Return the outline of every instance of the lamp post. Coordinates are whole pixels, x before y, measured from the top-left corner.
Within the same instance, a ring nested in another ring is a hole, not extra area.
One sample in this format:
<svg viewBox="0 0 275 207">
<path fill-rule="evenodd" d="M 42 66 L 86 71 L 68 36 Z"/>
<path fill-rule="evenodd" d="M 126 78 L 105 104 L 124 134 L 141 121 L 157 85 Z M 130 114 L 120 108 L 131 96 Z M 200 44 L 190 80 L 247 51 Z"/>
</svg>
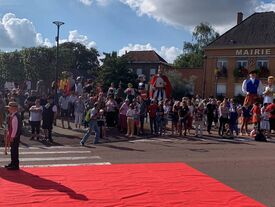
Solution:
<svg viewBox="0 0 275 207">
<path fill-rule="evenodd" d="M 55 39 L 56 41 L 56 60 L 55 75 L 55 92 L 54 90 L 55 94 L 55 98 L 57 98 L 57 86 L 58 74 L 57 70 L 58 72 L 58 64 L 59 48 L 59 34 L 60 26 L 66 23 L 59 21 L 54 21 L 53 24 L 55 24 L 57 27 L 57 35 Z"/>
</svg>

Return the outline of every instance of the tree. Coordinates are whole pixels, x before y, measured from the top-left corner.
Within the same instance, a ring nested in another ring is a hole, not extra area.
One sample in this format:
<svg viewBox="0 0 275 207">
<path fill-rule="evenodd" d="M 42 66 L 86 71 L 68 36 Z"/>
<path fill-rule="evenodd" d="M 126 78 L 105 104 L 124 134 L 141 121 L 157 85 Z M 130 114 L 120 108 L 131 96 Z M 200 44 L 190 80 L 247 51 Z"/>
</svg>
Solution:
<svg viewBox="0 0 275 207">
<path fill-rule="evenodd" d="M 4 53 L 5 52 L 0 53 L 0 87 L 7 81 L 22 82 L 27 79 L 35 83 L 39 80 L 43 80 L 49 85 L 55 78 L 56 51 L 56 47 L 33 47 L 31 48 L 24 48 L 19 51 Z M 99 67 L 98 52 L 95 48 L 88 48 L 80 43 L 67 42 L 60 45 L 58 72 L 58 78 L 61 72 L 66 70 L 72 72 L 76 76 L 83 76 L 86 78 L 90 76 L 95 74 Z"/>
<path fill-rule="evenodd" d="M 181 73 L 176 70 L 171 70 L 167 72 L 166 73 L 166 74 L 170 81 L 172 86 L 172 97 L 177 98 L 175 99 L 181 100 L 182 97 L 187 96 L 194 95 L 194 82 L 196 78 L 195 76 L 192 76 L 188 79 L 183 79 Z"/>
<path fill-rule="evenodd" d="M 20 53 L 21 52 L 16 51 L 15 52 L 9 53 L 2 53 L 0 57 L 0 58 L 1 84 L 2 84 L 7 80 L 17 82 L 17 83 L 23 80 L 24 80 L 25 75 L 22 62 L 22 57 Z"/>
<path fill-rule="evenodd" d="M 184 42 L 183 50 L 183 54 L 179 55 L 174 62 L 174 66 L 179 68 L 186 67 L 194 68 L 197 67 L 202 67 L 203 65 L 203 56 L 204 54 L 203 49 L 210 43 L 216 39 L 219 35 L 213 28 L 212 26 L 207 23 L 200 23 L 200 24 L 196 26 L 192 34 L 195 41 L 195 43 L 188 42 Z"/>
<path fill-rule="evenodd" d="M 59 63 L 60 69 L 61 67 L 64 72 L 64 70 L 72 72 L 76 75 L 78 75 L 86 77 L 90 75 L 94 75 L 97 70 L 99 66 L 99 62 L 98 60 L 99 54 L 96 48 L 88 48 L 84 45 L 80 43 L 68 42 L 66 42 L 60 45 L 60 59 Z"/>
<path fill-rule="evenodd" d="M 25 74 L 25 77 L 33 82 L 36 82 L 41 79 L 47 82 L 51 82 L 51 80 L 53 80 L 55 76 L 55 54 L 53 49 L 52 48 L 40 47 L 36 47 L 38 48 L 32 47 L 34 48 L 28 48 L 21 50 L 21 53 L 23 61 Z"/>
<path fill-rule="evenodd" d="M 128 83 L 132 83 L 134 85 L 135 81 L 136 83 L 137 76 L 134 72 L 129 70 L 127 60 L 123 57 L 118 57 L 116 52 L 111 52 L 113 53 L 104 53 L 105 57 L 102 61 L 103 61 L 103 65 L 100 68 L 98 72 L 98 82 L 102 83 L 104 89 L 106 89 L 110 86 L 111 82 L 114 82 L 116 86 L 121 82 L 125 88 Z"/>
</svg>

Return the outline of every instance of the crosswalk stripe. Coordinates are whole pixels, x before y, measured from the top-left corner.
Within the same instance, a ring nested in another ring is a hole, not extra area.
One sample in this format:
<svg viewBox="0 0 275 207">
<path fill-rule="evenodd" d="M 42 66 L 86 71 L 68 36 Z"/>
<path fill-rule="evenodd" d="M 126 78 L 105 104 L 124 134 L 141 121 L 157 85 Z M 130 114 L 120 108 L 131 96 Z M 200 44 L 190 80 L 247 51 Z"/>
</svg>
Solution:
<svg viewBox="0 0 275 207">
<path fill-rule="evenodd" d="M 91 151 L 32 151 L 28 152 L 21 152 L 18 154 L 23 155 L 39 155 L 46 154 L 44 155 L 49 154 L 74 154 L 72 153 L 78 154 L 82 154 L 91 153 Z"/>
<path fill-rule="evenodd" d="M 30 150 L 28 149 L 33 150 L 31 149 L 36 150 L 43 150 L 58 149 L 81 149 L 79 148 L 84 149 L 86 148 L 78 145 L 78 146 L 63 145 L 65 146 L 40 146 L 31 147 L 25 146 L 27 147 L 21 146 L 18 148 L 21 150 Z M 0 147 L 0 150 L 4 150 L 4 147 Z"/>
<path fill-rule="evenodd" d="M 21 165 L 19 166 L 25 168 L 40 167 L 60 167 L 75 166 L 82 166 L 97 165 L 111 165 L 111 163 L 109 162 L 101 162 L 97 163 L 85 163 L 69 164 L 49 164 L 33 165 Z"/>
<path fill-rule="evenodd" d="M 84 160 L 91 159 L 101 159 L 101 157 L 99 156 L 91 156 L 87 157 L 51 157 L 35 158 L 22 158 L 18 159 L 22 162 L 31 161 L 62 161 L 60 160 L 64 161 L 69 160 L 69 161 L 76 160 L 82 160 L 86 159 Z M 10 161 L 10 158 L 0 158 L 0 162 L 3 162 Z"/>
</svg>

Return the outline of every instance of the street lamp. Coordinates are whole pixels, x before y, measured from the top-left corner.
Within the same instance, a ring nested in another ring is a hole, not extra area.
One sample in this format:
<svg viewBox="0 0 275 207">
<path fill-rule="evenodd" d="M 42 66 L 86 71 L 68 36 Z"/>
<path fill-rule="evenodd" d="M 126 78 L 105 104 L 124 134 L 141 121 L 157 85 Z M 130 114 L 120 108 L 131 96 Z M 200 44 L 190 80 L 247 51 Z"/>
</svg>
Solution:
<svg viewBox="0 0 275 207">
<path fill-rule="evenodd" d="M 55 39 L 56 41 L 56 60 L 55 75 L 55 98 L 57 98 L 57 83 L 58 77 L 57 79 L 58 73 L 57 75 L 58 65 L 59 47 L 59 34 L 60 26 L 66 23 L 59 21 L 54 21 L 53 24 L 55 24 L 57 27 L 57 35 Z"/>
</svg>

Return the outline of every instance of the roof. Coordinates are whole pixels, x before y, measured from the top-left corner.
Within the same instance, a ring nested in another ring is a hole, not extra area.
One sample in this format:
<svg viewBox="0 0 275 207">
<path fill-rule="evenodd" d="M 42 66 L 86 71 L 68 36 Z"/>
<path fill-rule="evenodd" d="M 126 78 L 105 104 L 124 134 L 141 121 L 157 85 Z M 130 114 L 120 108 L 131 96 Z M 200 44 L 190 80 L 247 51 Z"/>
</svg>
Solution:
<svg viewBox="0 0 275 207">
<path fill-rule="evenodd" d="M 128 61 L 136 63 L 167 63 L 164 59 L 153 50 L 148 50 L 150 51 L 130 51 L 123 55 Z"/>
<path fill-rule="evenodd" d="M 233 47 L 253 45 L 254 46 L 262 46 L 275 44 L 275 12 L 263 12 L 261 13 L 255 13 L 250 16 L 239 24 L 232 28 L 208 45 L 206 48 L 207 49 L 219 47 Z"/>
</svg>

